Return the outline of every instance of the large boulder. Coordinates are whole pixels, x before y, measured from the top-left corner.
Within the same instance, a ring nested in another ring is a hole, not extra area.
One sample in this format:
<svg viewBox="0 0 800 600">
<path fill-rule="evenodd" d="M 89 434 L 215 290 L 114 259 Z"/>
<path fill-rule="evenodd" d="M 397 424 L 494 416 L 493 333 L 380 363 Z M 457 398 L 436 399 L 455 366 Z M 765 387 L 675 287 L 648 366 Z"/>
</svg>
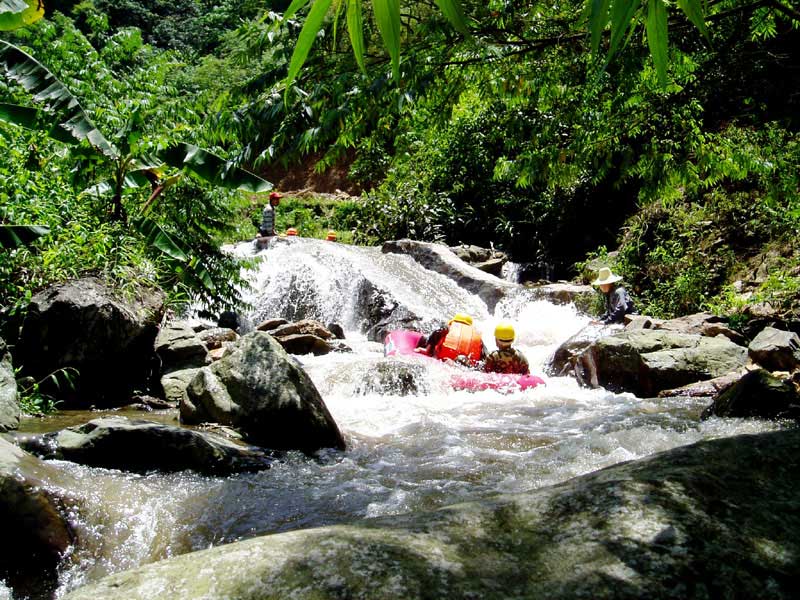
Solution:
<svg viewBox="0 0 800 600">
<path fill-rule="evenodd" d="M 6 350 L 6 345 L 4 340 L 0 337 L 0 433 L 16 429 L 19 425 L 20 413 L 20 408 L 17 397 L 17 388 L 11 356 Z"/>
<path fill-rule="evenodd" d="M 57 584 L 57 568 L 61 559 L 74 541 L 75 534 L 66 517 L 65 500 L 54 493 L 51 487 L 60 478 L 53 467 L 30 455 L 0 437 L 0 520 L 3 524 L 5 541 L 0 546 L 0 578 L 17 591 L 19 597 L 50 597 Z"/>
<path fill-rule="evenodd" d="M 256 331 L 242 337 L 235 345 L 231 345 L 223 358 L 198 372 L 187 390 L 188 400 L 181 408 L 181 417 L 184 422 L 193 423 L 212 421 L 238 428 L 249 442 L 277 450 L 297 449 L 309 453 L 327 447 L 345 449 L 345 443 L 342 435 L 310 378 L 288 355 L 273 337 L 264 332 Z"/>
<path fill-rule="evenodd" d="M 425 268 L 444 275 L 456 282 L 460 286 L 481 298 L 486 304 L 489 310 L 493 311 L 498 302 L 509 293 L 518 288 L 515 284 L 505 281 L 478 269 L 466 263 L 460 259 L 446 246 L 430 243 L 404 239 L 385 242 L 382 247 L 382 252 L 386 253 L 405 254 L 410 256 Z"/>
<path fill-rule="evenodd" d="M 153 367 L 153 346 L 163 309 L 163 292 L 151 290 L 136 298 L 122 299 L 99 279 L 85 278 L 51 287 L 35 295 L 28 306 L 15 356 L 16 361 L 22 366 L 22 374 L 43 382 L 44 391 L 66 401 L 65 407 L 94 405 L 98 407 L 118 406 L 127 402 L 133 390 L 148 388 Z M 79 374 L 74 385 L 49 386 L 50 376 L 62 369 L 75 369 Z"/>
<path fill-rule="evenodd" d="M 269 469 L 272 458 L 261 449 L 236 443 L 214 434 L 138 419 L 131 419 L 121 416 L 111 416 L 92 420 L 82 425 L 43 435 L 21 438 L 20 443 L 25 449 L 44 458 L 66 460 L 90 466 L 109 468 L 132 472 L 162 471 L 167 472 L 190 470 L 209 475 L 227 475 L 238 472 L 250 472 Z"/>
<path fill-rule="evenodd" d="M 701 418 L 706 419 L 712 416 L 747 418 L 788 419 L 800 420 L 800 395 L 791 382 L 779 379 L 762 369 L 755 369 L 747 374 L 738 381 L 720 392 L 713 400 L 712 404 L 702 412 Z"/>
<path fill-rule="evenodd" d="M 800 481 L 800 429 L 703 442 L 612 467 L 551 487 L 517 495 L 499 495 L 479 502 L 465 503 L 426 513 L 415 513 L 265 536 L 187 554 L 111 576 L 68 594 L 67 600 L 154 600 L 179 598 L 244 600 L 289 598 L 304 600 L 425 598 L 502 600 L 515 598 L 550 600 L 588 598 L 607 600 L 709 598 L 796 598 L 800 577 L 800 514 L 797 491 Z"/>
<path fill-rule="evenodd" d="M 792 371 L 800 367 L 800 336 L 793 332 L 779 330 L 772 327 L 765 327 L 752 341 L 748 347 L 749 354 L 753 361 L 771 371 Z"/>
<path fill-rule="evenodd" d="M 684 334 L 661 330 L 636 330 L 620 332 L 600 339 L 590 345 L 580 356 L 579 360 L 584 370 L 583 379 L 592 385 L 598 385 L 615 391 L 628 391 L 640 396 L 654 396 L 663 390 L 682 386 L 694 382 L 719 377 L 744 366 L 748 360 L 747 349 L 732 342 L 722 335 L 712 338 L 695 334 Z"/>
</svg>

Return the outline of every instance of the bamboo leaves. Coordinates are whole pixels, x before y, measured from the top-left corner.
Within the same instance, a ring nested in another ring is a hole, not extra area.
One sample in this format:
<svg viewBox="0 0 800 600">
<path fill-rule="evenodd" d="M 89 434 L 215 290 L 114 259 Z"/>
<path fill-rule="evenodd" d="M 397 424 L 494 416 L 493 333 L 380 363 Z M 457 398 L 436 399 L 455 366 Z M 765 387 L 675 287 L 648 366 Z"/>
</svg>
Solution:
<svg viewBox="0 0 800 600">
<path fill-rule="evenodd" d="M 346 21 L 350 42 L 357 62 L 362 72 L 366 72 L 364 57 L 366 52 L 364 29 L 363 0 L 294 0 L 283 14 L 283 21 L 293 18 L 300 9 L 310 2 L 311 6 L 294 49 L 285 83 L 287 93 L 300 73 L 319 31 L 322 27 L 332 4 L 336 7 L 337 14 L 343 3 L 346 9 Z M 373 16 L 385 48 L 391 60 L 393 78 L 398 83 L 400 79 L 401 27 L 400 0 L 372 0 L 371 4 Z M 438 7 L 455 29 L 463 34 L 468 35 L 467 23 L 460 0 L 435 0 Z"/>
<path fill-rule="evenodd" d="M 646 0 L 646 7 L 644 0 L 587 0 L 588 24 L 592 52 L 598 54 L 603 33 L 608 27 L 609 31 L 609 40 L 606 61 L 606 66 L 626 40 L 630 37 L 637 21 L 643 20 L 649 49 L 661 86 L 667 85 L 668 50 L 668 6 L 666 0 Z M 678 0 L 677 3 L 686 16 L 704 36 L 709 37 L 704 20 L 703 0 Z"/>
<path fill-rule="evenodd" d="M 659 81 L 663 87 L 667 84 L 668 41 L 667 38 L 667 14 L 666 7 L 663 0 L 649 0 L 648 11 L 646 25 L 647 39 L 652 58 L 655 65 Z"/>
</svg>

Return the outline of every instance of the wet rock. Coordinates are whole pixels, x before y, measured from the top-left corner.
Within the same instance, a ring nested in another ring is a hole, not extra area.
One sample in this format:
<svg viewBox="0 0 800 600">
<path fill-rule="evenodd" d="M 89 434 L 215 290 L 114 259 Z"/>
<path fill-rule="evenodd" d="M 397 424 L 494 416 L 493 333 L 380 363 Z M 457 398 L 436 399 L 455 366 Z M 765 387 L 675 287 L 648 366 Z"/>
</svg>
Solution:
<svg viewBox="0 0 800 600">
<path fill-rule="evenodd" d="M 118 406 L 129 398 L 135 389 L 147 389 L 152 368 L 153 344 L 163 309 L 163 292 L 151 291 L 137 299 L 121 300 L 101 281 L 95 278 L 85 278 L 48 288 L 33 297 L 24 320 L 20 339 L 15 351 L 15 360 L 24 367 L 22 374 L 43 382 L 43 391 L 65 401 L 64 408 L 91 405 L 99 407 Z M 78 373 L 74 388 L 67 385 L 51 386 L 48 375 L 65 368 L 76 369 Z"/>
<path fill-rule="evenodd" d="M 552 376 L 574 375 L 578 376 L 576 370 L 580 369 L 578 361 L 579 356 L 593 343 L 601 337 L 609 334 L 609 328 L 607 327 L 588 325 L 579 331 L 559 346 L 554 353 L 550 360 L 546 370 Z"/>
<path fill-rule="evenodd" d="M 164 392 L 164 397 L 168 402 L 177 404 L 186 399 L 186 389 L 193 378 L 199 369 L 197 368 L 190 368 L 173 371 L 162 376 L 160 382 Z"/>
<path fill-rule="evenodd" d="M 597 292 L 590 286 L 572 284 L 564 282 L 558 282 L 556 283 L 550 283 L 531 285 L 529 288 L 535 297 L 540 299 L 547 300 L 555 304 L 567 304 L 574 303 L 579 309 L 586 310 L 590 305 Z"/>
<path fill-rule="evenodd" d="M 747 361 L 747 349 L 735 344 L 723 336 L 712 338 L 694 334 L 688 334 L 659 330 L 636 330 L 617 333 L 600 339 L 590 345 L 578 359 L 585 373 L 584 378 L 589 383 L 617 391 L 628 391 L 643 397 L 653 396 L 664 390 L 724 375 L 745 365 Z"/>
<path fill-rule="evenodd" d="M 55 469 L 0 437 L 0 518 L 3 524 L 4 543 L 0 545 L 0 580 L 5 580 L 17 593 L 17 597 L 49 597 L 57 584 L 59 562 L 74 540 L 74 532 L 66 517 L 67 513 L 65 499 L 58 496 L 51 489 L 50 484 L 58 480 Z"/>
<path fill-rule="evenodd" d="M 96 419 L 82 425 L 42 436 L 44 442 L 29 438 L 23 444 L 33 452 L 40 452 L 47 447 L 51 452 L 41 455 L 45 458 L 55 458 L 95 467 L 110 468 L 134 472 L 160 471 L 167 472 L 190 470 L 209 475 L 226 475 L 238 472 L 248 472 L 268 469 L 271 464 L 271 457 L 261 449 L 234 443 L 212 434 L 144 420 L 116 416 Z"/>
<path fill-rule="evenodd" d="M 797 491 L 800 481 L 800 429 L 714 440 L 674 449 L 645 459 L 624 463 L 551 487 L 514 495 L 499 495 L 426 513 L 413 513 L 260 537 L 176 557 L 112 576 L 68 594 L 67 600 L 154 600 L 180 598 L 291 598 L 295 599 L 392 598 L 571 600 L 577 598 L 599 598 L 607 600 L 706 598 L 762 598 L 785 600 L 796 598 L 800 544 Z"/>
<path fill-rule="evenodd" d="M 714 337 L 722 335 L 738 345 L 746 345 L 746 341 L 743 335 L 735 331 L 728 327 L 725 319 L 716 315 L 709 313 L 698 313 L 668 320 L 657 320 L 652 328 L 667 331 L 673 331 L 681 333 L 697 334 L 709 337 Z"/>
<path fill-rule="evenodd" d="M 151 411 L 154 410 L 164 410 L 173 409 L 177 406 L 177 402 L 171 402 L 167 400 L 148 395 L 135 395 L 131 398 L 132 406 L 139 410 Z"/>
<path fill-rule="evenodd" d="M 263 321 L 256 326 L 256 330 L 269 332 L 281 326 L 290 323 L 285 319 L 277 318 L 275 319 L 270 319 Z"/>
<path fill-rule="evenodd" d="M 404 239 L 385 242 L 382 247 L 382 253 L 408 254 L 425 268 L 444 275 L 456 282 L 460 286 L 481 298 L 491 312 L 499 301 L 518 286 L 493 276 L 463 262 L 449 248 L 441 245 Z"/>
<path fill-rule="evenodd" d="M 400 329 L 423 329 L 423 320 L 406 306 L 402 305 L 388 292 L 377 287 L 367 280 L 363 280 L 358 289 L 357 298 L 358 316 L 362 322 L 362 328 L 366 333 L 367 339 L 374 342 L 382 342 L 389 331 Z"/>
<path fill-rule="evenodd" d="M 743 368 L 718 377 L 707 380 L 695 382 L 680 387 L 659 391 L 658 397 L 706 397 L 710 398 L 720 393 L 738 381 L 748 372 L 747 368 Z"/>
<path fill-rule="evenodd" d="M 800 336 L 793 332 L 779 330 L 772 327 L 767 327 L 760 332 L 748 347 L 749 355 L 753 361 L 770 371 L 792 371 L 800 366 Z"/>
<path fill-rule="evenodd" d="M 162 374 L 189 368 L 199 368 L 209 363 L 208 349 L 203 342 L 199 334 L 194 331 L 188 324 L 177 320 L 161 328 L 155 342 L 155 350 L 161 361 Z"/>
<path fill-rule="evenodd" d="M 337 323 L 329 323 L 326 327 L 334 336 L 336 338 L 341 340 L 345 339 L 345 334 L 343 329 L 341 325 Z"/>
<path fill-rule="evenodd" d="M 307 319 L 282 325 L 269 331 L 270 334 L 277 339 L 291 335 L 300 334 L 306 334 L 313 335 L 324 340 L 330 339 L 335 336 L 319 322 L 311 319 Z"/>
<path fill-rule="evenodd" d="M 311 334 L 293 334 L 275 338 L 288 353 L 297 355 L 314 354 L 315 356 L 324 355 L 330 352 L 332 348 L 325 339 Z"/>
<path fill-rule="evenodd" d="M 380 361 L 372 365 L 355 388 L 355 395 L 362 395 L 376 394 L 385 395 L 389 394 L 402 396 L 422 394 L 430 392 L 426 380 L 426 372 L 423 365 L 404 362 L 389 358 Z"/>
<path fill-rule="evenodd" d="M 233 329 L 219 327 L 202 330 L 196 335 L 209 351 L 222 347 L 224 343 L 235 341 L 239 336 Z"/>
<path fill-rule="evenodd" d="M 17 386 L 10 354 L 6 350 L 6 345 L 4 340 L 0 337 L 0 433 L 17 429 L 20 417 L 20 408 L 17 397 Z"/>
<path fill-rule="evenodd" d="M 712 416 L 730 417 L 778 419 L 793 419 L 800 420 L 800 395 L 791 382 L 779 379 L 763 369 L 757 369 L 748 373 L 737 382 L 720 393 L 708 408 L 703 411 L 701 418 L 706 419 Z"/>
<path fill-rule="evenodd" d="M 182 421 L 191 423 L 207 415 L 214 421 L 237 428 L 249 442 L 277 450 L 295 449 L 310 452 L 329 447 L 343 449 L 345 445 L 342 435 L 313 383 L 306 373 L 291 360 L 289 356 L 272 336 L 263 332 L 254 332 L 241 338 L 222 359 L 200 370 L 187 389 L 188 401 L 195 409 L 189 422 L 185 417 L 191 413 L 181 408 Z"/>
</svg>

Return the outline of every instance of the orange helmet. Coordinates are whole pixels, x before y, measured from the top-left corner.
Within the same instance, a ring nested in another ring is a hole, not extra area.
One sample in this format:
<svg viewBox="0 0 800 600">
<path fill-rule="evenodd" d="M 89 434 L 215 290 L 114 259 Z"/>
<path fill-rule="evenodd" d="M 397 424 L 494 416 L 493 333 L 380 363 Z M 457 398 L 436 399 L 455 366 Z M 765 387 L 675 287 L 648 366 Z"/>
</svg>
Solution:
<svg viewBox="0 0 800 600">
<path fill-rule="evenodd" d="M 297 236 L 298 234 L 298 232 L 296 228 L 291 227 L 287 229 L 286 234 L 288 236 Z"/>
<path fill-rule="evenodd" d="M 337 239 L 337 235 L 335 231 L 331 230 L 329 230 L 327 234 L 326 239 L 328 241 L 336 241 Z"/>
</svg>

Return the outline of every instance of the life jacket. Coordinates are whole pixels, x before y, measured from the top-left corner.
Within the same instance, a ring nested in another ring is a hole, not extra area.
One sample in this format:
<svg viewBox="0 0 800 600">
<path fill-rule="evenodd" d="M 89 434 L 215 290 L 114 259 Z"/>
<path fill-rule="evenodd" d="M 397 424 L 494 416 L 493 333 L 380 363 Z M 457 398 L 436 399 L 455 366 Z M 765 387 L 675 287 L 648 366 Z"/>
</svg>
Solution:
<svg viewBox="0 0 800 600">
<path fill-rule="evenodd" d="M 481 359 L 482 349 L 482 340 L 480 335 L 474 327 L 453 321 L 449 326 L 448 333 L 437 345 L 434 352 L 434 356 L 440 360 L 449 359 L 455 360 L 460 355 L 466 355 L 471 361 L 476 362 Z"/>
</svg>

